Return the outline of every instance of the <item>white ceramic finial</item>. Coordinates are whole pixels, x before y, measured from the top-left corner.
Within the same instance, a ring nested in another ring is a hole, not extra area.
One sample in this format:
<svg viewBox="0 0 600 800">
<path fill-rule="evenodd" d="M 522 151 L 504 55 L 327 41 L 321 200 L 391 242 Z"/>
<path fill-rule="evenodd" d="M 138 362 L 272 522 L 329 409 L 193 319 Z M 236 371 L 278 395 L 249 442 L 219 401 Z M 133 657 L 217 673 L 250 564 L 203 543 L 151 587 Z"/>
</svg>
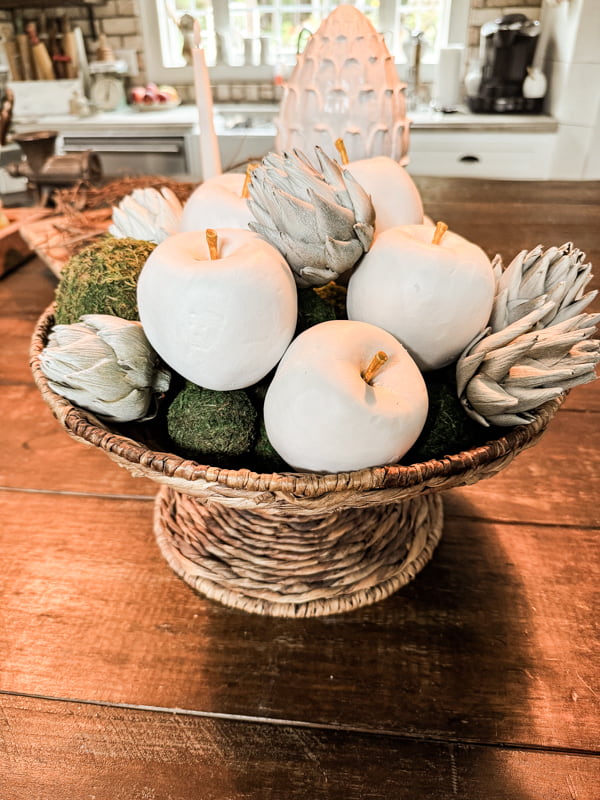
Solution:
<svg viewBox="0 0 600 800">
<path fill-rule="evenodd" d="M 339 137 L 344 139 L 350 161 L 381 155 L 386 155 L 402 163 L 406 162 L 407 151 L 405 87 L 396 74 L 394 61 L 382 37 L 364 15 L 353 6 L 340 5 L 326 18 L 298 57 L 297 63 L 284 89 L 277 125 L 276 151 L 282 152 L 300 149 L 310 153 L 317 144 L 331 157 L 339 158 L 334 143 Z"/>
</svg>

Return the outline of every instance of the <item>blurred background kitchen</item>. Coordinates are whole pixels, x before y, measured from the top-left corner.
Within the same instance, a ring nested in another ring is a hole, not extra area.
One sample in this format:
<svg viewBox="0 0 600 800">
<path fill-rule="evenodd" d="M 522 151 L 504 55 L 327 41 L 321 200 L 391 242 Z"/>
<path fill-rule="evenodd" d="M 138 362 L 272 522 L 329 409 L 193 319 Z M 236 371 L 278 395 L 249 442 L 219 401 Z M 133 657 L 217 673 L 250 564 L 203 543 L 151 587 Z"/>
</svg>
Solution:
<svg viewBox="0 0 600 800">
<path fill-rule="evenodd" d="M 199 129 L 190 52 L 194 44 L 194 20 L 198 20 L 210 73 L 216 128 L 223 169 L 233 169 L 274 149 L 275 119 L 285 82 L 306 42 L 336 3 L 275 0 L 92 0 L 67 3 L 0 1 L 0 92 L 2 96 L 0 164 L 0 194 L 5 205 L 25 190 L 33 174 L 55 155 L 73 156 L 56 164 L 56 183 L 84 177 L 155 174 L 201 180 Z M 600 1 L 591 0 L 473 0 L 376 0 L 356 3 L 384 36 L 400 77 L 406 84 L 406 105 L 411 124 L 409 171 L 413 174 L 532 180 L 598 180 L 600 171 Z"/>
</svg>

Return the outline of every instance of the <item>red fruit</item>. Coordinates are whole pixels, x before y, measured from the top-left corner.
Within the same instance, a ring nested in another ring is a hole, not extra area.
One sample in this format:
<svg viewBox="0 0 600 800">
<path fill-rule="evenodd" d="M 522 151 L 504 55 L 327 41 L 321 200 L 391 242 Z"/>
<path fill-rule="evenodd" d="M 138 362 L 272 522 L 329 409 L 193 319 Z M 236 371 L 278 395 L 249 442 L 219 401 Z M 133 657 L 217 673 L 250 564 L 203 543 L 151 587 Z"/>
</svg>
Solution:
<svg viewBox="0 0 600 800">
<path fill-rule="evenodd" d="M 131 103 L 139 103 L 143 102 L 144 97 L 146 93 L 145 87 L 133 87 L 130 93 Z"/>
</svg>

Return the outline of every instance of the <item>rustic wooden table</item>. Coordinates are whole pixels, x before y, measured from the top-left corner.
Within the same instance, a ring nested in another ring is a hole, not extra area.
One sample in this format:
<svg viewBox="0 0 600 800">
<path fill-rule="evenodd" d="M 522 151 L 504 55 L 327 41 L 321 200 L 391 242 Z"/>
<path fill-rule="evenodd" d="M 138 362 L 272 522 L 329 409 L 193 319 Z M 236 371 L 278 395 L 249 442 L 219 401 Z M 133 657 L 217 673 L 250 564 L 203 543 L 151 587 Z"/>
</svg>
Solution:
<svg viewBox="0 0 600 800">
<path fill-rule="evenodd" d="M 4 342 L 0 368 L 0 610 L 0 800 L 61 800 L 301 798 L 427 800 L 596 800 L 600 795 L 599 657 L 597 619 L 600 458 L 599 453 L 600 381 L 573 391 L 541 442 L 493 479 L 447 494 L 445 535 L 430 564 L 411 584 L 380 604 L 341 616 L 304 620 L 265 618 L 231 610 L 198 596 L 174 575 L 159 553 L 152 534 L 154 484 L 130 477 L 97 451 L 73 442 L 53 419 L 34 387 L 26 359 L 33 323 L 53 297 L 56 279 L 38 259 L 0 280 L 0 333 Z M 574 241 L 600 269 L 600 184 L 532 183 L 421 179 L 426 212 L 508 260 L 523 248 Z"/>
</svg>

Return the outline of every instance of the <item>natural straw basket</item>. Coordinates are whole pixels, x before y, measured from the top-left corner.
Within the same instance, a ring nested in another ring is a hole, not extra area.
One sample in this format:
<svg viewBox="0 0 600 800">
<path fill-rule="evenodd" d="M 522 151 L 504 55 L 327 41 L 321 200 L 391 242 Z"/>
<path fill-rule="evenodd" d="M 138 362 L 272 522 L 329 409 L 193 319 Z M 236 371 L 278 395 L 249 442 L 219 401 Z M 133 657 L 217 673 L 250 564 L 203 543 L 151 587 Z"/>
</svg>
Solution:
<svg viewBox="0 0 600 800">
<path fill-rule="evenodd" d="M 37 386 L 56 418 L 73 438 L 99 448 L 135 476 L 147 477 L 161 484 L 155 503 L 155 534 L 163 555 L 174 571 L 197 591 L 222 603 L 251 612 L 274 616 L 316 616 L 348 611 L 383 599 L 411 580 L 429 560 L 440 537 L 443 523 L 441 491 L 491 477 L 508 465 L 520 451 L 535 444 L 561 404 L 562 398 L 542 405 L 532 423 L 509 430 L 506 435 L 475 448 L 449 456 L 407 466 L 392 465 L 339 474 L 288 473 L 260 474 L 243 469 L 234 470 L 202 465 L 166 452 L 160 452 L 113 429 L 49 389 L 38 360 L 54 321 L 52 306 L 39 319 L 31 341 L 31 367 Z"/>
</svg>

